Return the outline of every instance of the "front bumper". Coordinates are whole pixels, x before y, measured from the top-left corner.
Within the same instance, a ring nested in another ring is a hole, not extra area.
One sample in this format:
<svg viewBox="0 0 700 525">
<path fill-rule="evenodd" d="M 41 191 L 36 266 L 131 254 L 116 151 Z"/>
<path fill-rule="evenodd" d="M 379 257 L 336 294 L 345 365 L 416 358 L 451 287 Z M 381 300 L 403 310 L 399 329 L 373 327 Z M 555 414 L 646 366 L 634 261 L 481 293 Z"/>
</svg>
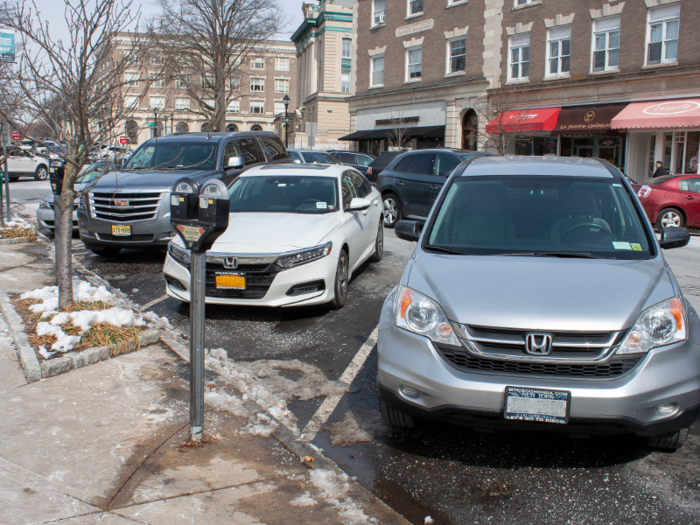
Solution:
<svg viewBox="0 0 700 525">
<path fill-rule="evenodd" d="M 49 230 L 54 232 L 55 226 L 55 217 L 53 209 L 38 208 L 36 215 L 37 221 L 40 228 Z M 73 231 L 77 232 L 79 227 L 79 223 L 77 215 L 77 211 L 73 210 Z"/>
<path fill-rule="evenodd" d="M 166 247 L 175 234 L 172 230 L 169 213 L 165 216 L 150 220 L 137 221 L 120 223 L 89 217 L 87 211 L 79 209 L 77 215 L 79 223 L 80 237 L 84 243 L 95 246 L 129 248 L 158 247 Z M 131 236 L 114 236 L 112 228 L 115 224 L 120 225 L 131 226 Z"/>
</svg>

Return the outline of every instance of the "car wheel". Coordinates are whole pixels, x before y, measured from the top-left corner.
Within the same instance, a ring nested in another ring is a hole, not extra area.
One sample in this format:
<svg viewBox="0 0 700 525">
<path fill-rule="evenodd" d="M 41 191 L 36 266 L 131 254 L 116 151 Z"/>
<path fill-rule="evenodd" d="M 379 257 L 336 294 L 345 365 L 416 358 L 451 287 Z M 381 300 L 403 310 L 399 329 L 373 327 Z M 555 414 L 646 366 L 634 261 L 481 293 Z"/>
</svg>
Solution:
<svg viewBox="0 0 700 525">
<path fill-rule="evenodd" d="M 330 307 L 333 309 L 340 309 L 346 304 L 347 298 L 349 279 L 349 258 L 347 252 L 341 249 L 336 274 L 334 288 L 334 298 L 330 303 Z"/>
<path fill-rule="evenodd" d="M 661 450 L 678 450 L 685 444 L 690 429 L 687 427 L 674 432 L 658 436 L 649 437 L 646 444 L 650 447 Z"/>
<path fill-rule="evenodd" d="M 391 407 L 380 398 L 380 408 L 382 419 L 388 424 L 395 427 L 406 428 L 415 428 L 415 422 L 413 417 Z"/>
<path fill-rule="evenodd" d="M 15 182 L 20 179 L 19 178 L 19 177 L 9 177 L 9 181 L 11 182 Z"/>
<path fill-rule="evenodd" d="M 383 203 L 384 207 L 383 212 L 383 218 L 384 226 L 392 229 L 401 218 L 402 212 L 399 198 L 393 194 L 386 194 L 383 198 Z"/>
<path fill-rule="evenodd" d="M 39 166 L 36 171 L 34 176 L 35 180 L 45 180 L 48 178 L 49 172 L 48 174 L 48 169 L 44 166 Z"/>
<path fill-rule="evenodd" d="M 383 247 L 384 241 L 383 226 L 384 228 L 383 222 L 380 222 L 375 242 L 375 248 L 374 253 L 370 256 L 369 261 L 372 262 L 378 262 L 382 260 L 383 256 Z"/>
<path fill-rule="evenodd" d="M 672 208 L 667 208 L 659 212 L 657 219 L 657 227 L 660 231 L 663 228 L 684 227 L 685 221 L 683 216 L 678 209 Z"/>
</svg>

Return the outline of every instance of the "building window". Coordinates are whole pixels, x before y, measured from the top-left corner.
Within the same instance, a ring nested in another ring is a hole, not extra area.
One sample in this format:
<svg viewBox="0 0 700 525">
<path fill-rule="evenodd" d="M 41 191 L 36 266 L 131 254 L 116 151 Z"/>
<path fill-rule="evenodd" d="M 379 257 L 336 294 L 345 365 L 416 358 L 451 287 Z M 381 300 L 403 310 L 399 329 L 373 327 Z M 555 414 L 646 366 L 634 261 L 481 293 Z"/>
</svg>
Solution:
<svg viewBox="0 0 700 525">
<path fill-rule="evenodd" d="M 151 73 L 150 72 L 149 77 L 151 80 L 151 87 L 156 88 L 161 88 L 165 87 L 165 79 L 161 78 L 159 78 L 161 74 L 155 73 Z"/>
<path fill-rule="evenodd" d="M 227 113 L 240 113 L 240 100 L 233 100 L 229 102 L 229 103 L 226 110 Z"/>
<path fill-rule="evenodd" d="M 528 5 L 534 2 L 536 0 L 515 0 L 515 6 L 526 5 Z"/>
<path fill-rule="evenodd" d="M 189 85 L 189 78 L 188 76 L 185 76 L 177 78 L 176 83 L 177 88 L 187 88 Z"/>
<path fill-rule="evenodd" d="M 423 13 L 423 0 L 408 0 L 408 16 L 413 16 L 418 15 Z"/>
<path fill-rule="evenodd" d="M 264 101 L 260 100 L 251 100 L 250 103 L 250 113 L 253 114 L 264 114 L 265 110 L 264 109 Z"/>
<path fill-rule="evenodd" d="M 568 76 L 570 71 L 571 39 L 571 26 L 551 28 L 548 32 L 547 60 L 548 58 L 547 77 Z"/>
<path fill-rule="evenodd" d="M 508 79 L 511 81 L 524 81 L 528 80 L 529 74 L 529 56 L 530 52 L 529 37 L 529 33 L 510 37 L 509 42 L 509 60 Z"/>
<path fill-rule="evenodd" d="M 162 65 L 163 63 L 163 59 L 161 55 L 153 54 L 155 55 L 151 55 L 150 60 L 150 64 L 153 65 Z"/>
<path fill-rule="evenodd" d="M 215 87 L 215 79 L 214 75 L 213 75 L 206 74 L 202 76 L 202 87 L 205 88 L 209 88 L 211 89 Z"/>
<path fill-rule="evenodd" d="M 350 84 L 351 74 L 349 73 L 341 73 L 341 93 L 348 94 L 350 93 Z"/>
<path fill-rule="evenodd" d="M 125 82 L 125 83 L 129 85 L 126 87 L 138 87 L 139 85 L 140 74 L 137 72 L 125 72 L 124 78 Z"/>
<path fill-rule="evenodd" d="M 275 80 L 275 93 L 289 93 L 290 80 L 288 79 L 282 79 L 278 78 L 276 79 Z"/>
<path fill-rule="evenodd" d="M 373 26 L 382 25 L 380 24 L 385 24 L 385 12 L 386 0 L 373 0 Z"/>
<path fill-rule="evenodd" d="M 288 58 L 276 58 L 275 61 L 275 69 L 278 71 L 289 71 L 290 69 L 290 59 Z"/>
<path fill-rule="evenodd" d="M 647 55 L 647 64 L 651 65 L 665 63 L 673 63 L 677 61 L 678 38 L 679 30 L 680 4 L 677 4 L 649 10 L 649 23 L 647 35 L 648 48 Z"/>
<path fill-rule="evenodd" d="M 264 87 L 265 79 L 263 78 L 251 78 L 250 85 L 250 91 L 258 92 L 262 92 L 264 91 Z"/>
<path fill-rule="evenodd" d="M 139 104 L 139 97 L 137 96 L 125 96 L 124 99 L 124 105 L 125 107 L 130 109 L 134 109 L 138 108 Z"/>
<path fill-rule="evenodd" d="M 260 57 L 259 57 L 251 59 L 250 65 L 250 68 L 254 70 L 264 70 L 265 68 L 265 63 L 264 58 Z"/>
<path fill-rule="evenodd" d="M 342 38 L 342 58 L 351 58 L 351 43 L 352 45 L 351 39 L 346 38 Z"/>
<path fill-rule="evenodd" d="M 384 82 L 384 56 L 381 56 L 372 58 L 371 63 L 372 67 L 371 76 L 371 82 L 370 87 L 375 87 L 382 86 Z"/>
<path fill-rule="evenodd" d="M 280 100 L 275 100 L 274 103 L 274 113 L 275 115 L 284 113 L 285 109 L 284 102 Z"/>
<path fill-rule="evenodd" d="M 448 41 L 448 62 L 447 73 L 453 73 L 466 71 L 465 70 L 466 38 L 461 38 Z"/>
<path fill-rule="evenodd" d="M 619 59 L 620 29 L 620 17 L 596 20 L 593 27 L 594 50 L 592 60 L 593 60 L 592 71 L 612 71 L 618 69 Z"/>
<path fill-rule="evenodd" d="M 178 110 L 189 110 L 190 108 L 190 99 L 188 98 L 176 98 L 175 103 L 175 109 Z"/>
<path fill-rule="evenodd" d="M 161 96 L 150 96 L 150 103 L 149 105 L 150 109 L 155 109 L 164 110 L 165 108 L 165 97 Z"/>
<path fill-rule="evenodd" d="M 422 67 L 422 47 L 416 47 L 418 48 L 406 49 L 406 65 L 407 63 L 406 78 L 407 81 L 416 81 L 421 79 Z"/>
<path fill-rule="evenodd" d="M 228 91 L 236 91 L 240 90 L 240 79 L 237 77 L 229 77 L 226 82 L 226 86 Z"/>
</svg>

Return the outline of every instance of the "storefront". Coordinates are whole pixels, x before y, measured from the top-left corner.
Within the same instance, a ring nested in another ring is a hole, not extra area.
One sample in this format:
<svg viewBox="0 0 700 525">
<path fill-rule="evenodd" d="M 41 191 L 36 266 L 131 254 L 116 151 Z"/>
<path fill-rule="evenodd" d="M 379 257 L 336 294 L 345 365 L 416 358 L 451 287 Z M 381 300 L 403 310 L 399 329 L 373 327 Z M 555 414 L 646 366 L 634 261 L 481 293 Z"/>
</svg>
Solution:
<svg viewBox="0 0 700 525">
<path fill-rule="evenodd" d="M 356 151 L 376 156 L 400 143 L 406 149 L 424 149 L 444 146 L 445 126 L 404 127 L 406 123 L 402 123 L 391 128 L 358 131 L 339 138 L 338 140 L 357 141 Z"/>
<path fill-rule="evenodd" d="M 506 154 L 526 155 L 557 155 L 557 140 L 552 135 L 552 130 L 556 127 L 561 108 L 539 108 L 537 109 L 509 110 L 502 113 L 490 121 L 486 127 L 486 134 L 493 136 L 504 137 L 503 142 Z"/>
</svg>

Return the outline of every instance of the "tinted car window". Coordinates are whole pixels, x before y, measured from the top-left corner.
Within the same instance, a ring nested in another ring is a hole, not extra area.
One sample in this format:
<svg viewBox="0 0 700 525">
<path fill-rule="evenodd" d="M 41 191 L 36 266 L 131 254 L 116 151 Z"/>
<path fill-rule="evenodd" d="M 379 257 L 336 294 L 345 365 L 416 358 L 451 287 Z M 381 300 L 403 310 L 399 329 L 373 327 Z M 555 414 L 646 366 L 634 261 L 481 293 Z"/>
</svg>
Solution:
<svg viewBox="0 0 700 525">
<path fill-rule="evenodd" d="M 254 138 L 250 137 L 251 138 L 244 138 L 236 139 L 235 141 L 240 149 L 245 165 L 265 162 L 265 159 Z"/>
<path fill-rule="evenodd" d="M 403 172 L 407 172 L 408 170 L 408 166 L 411 162 L 413 157 L 412 156 L 408 156 L 400 161 L 398 163 L 393 169 L 396 171 Z"/>
<path fill-rule="evenodd" d="M 357 193 L 357 189 L 352 178 L 349 174 L 344 174 L 342 178 L 342 186 L 343 206 L 347 207 L 351 204 L 352 199 L 358 197 Z"/>
<path fill-rule="evenodd" d="M 329 213 L 337 210 L 337 188 L 335 178 L 326 177 L 288 176 L 251 177 L 239 177 L 231 186 L 229 190 L 231 204 L 230 213 L 247 212 L 310 213 L 314 214 Z"/>
<path fill-rule="evenodd" d="M 355 157 L 353 154 L 345 153 L 339 153 L 334 156 L 342 163 L 351 164 L 355 164 Z"/>
<path fill-rule="evenodd" d="M 406 171 L 411 173 L 426 174 L 433 174 L 433 167 L 436 155 L 434 154 L 419 154 L 413 156 L 409 165 Z"/>
<path fill-rule="evenodd" d="M 299 153 L 295 151 L 293 151 L 289 153 L 292 160 L 293 161 L 298 161 L 301 163 L 303 163 L 303 159 Z"/>
<path fill-rule="evenodd" d="M 436 175 L 445 177 L 449 176 L 449 175 L 460 162 L 460 159 L 457 158 L 450 155 L 438 154 L 436 162 Z"/>
<path fill-rule="evenodd" d="M 359 155 L 356 155 L 357 159 L 356 164 L 362 166 L 368 166 L 372 163 L 373 159 L 370 156 L 358 154 Z"/>
<path fill-rule="evenodd" d="M 301 154 L 304 159 L 307 163 L 332 164 L 338 164 L 338 161 L 332 156 L 326 153 L 322 152 L 302 152 Z"/>
<path fill-rule="evenodd" d="M 686 179 L 680 182 L 681 189 L 692 192 L 696 193 L 700 193 L 700 179 Z"/>
<path fill-rule="evenodd" d="M 268 157 L 272 161 L 286 160 L 288 157 L 286 150 L 280 140 L 276 140 L 272 137 L 264 136 L 263 137 L 259 137 L 263 143 Z"/>
<path fill-rule="evenodd" d="M 218 144 L 214 143 L 178 141 L 156 141 L 140 149 L 134 154 L 126 165 L 125 169 L 173 169 L 177 170 L 202 169 L 214 169 L 216 165 L 216 160 L 218 149 Z"/>
<path fill-rule="evenodd" d="M 367 196 L 371 191 L 371 186 L 369 182 L 359 173 L 355 171 L 349 171 L 345 174 L 350 177 L 356 189 L 356 193 L 358 197 L 363 198 Z"/>
</svg>

